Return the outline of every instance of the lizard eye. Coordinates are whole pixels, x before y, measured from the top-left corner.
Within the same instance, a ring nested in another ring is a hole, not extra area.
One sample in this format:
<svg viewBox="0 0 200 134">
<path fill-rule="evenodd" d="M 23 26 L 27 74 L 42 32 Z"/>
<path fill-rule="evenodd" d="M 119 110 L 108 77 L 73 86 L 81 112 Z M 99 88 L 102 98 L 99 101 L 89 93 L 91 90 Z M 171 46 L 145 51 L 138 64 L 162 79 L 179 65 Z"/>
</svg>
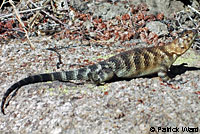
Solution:
<svg viewBox="0 0 200 134">
<path fill-rule="evenodd" d="M 189 37 L 189 34 L 188 33 L 184 36 Z"/>
<path fill-rule="evenodd" d="M 182 49 L 185 49 L 185 47 L 183 46 L 179 47 Z"/>
</svg>

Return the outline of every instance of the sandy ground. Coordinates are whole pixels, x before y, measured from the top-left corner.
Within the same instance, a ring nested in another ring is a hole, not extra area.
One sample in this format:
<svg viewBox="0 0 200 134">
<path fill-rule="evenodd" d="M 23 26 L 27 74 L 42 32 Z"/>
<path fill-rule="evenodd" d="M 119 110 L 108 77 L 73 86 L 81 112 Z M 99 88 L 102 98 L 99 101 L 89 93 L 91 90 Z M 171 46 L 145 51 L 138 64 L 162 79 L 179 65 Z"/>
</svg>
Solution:
<svg viewBox="0 0 200 134">
<path fill-rule="evenodd" d="M 161 82 L 158 77 L 144 78 L 139 78 L 128 81 L 119 81 L 108 83 L 103 86 L 98 86 L 88 83 L 82 85 L 78 85 L 71 83 L 58 82 L 46 83 L 41 83 L 22 87 L 6 109 L 6 115 L 0 114 L 0 133 L 31 133 L 74 134 L 83 134 L 87 133 L 102 134 L 115 134 L 122 133 L 126 134 L 141 133 L 163 133 L 171 131 L 177 131 L 181 133 L 187 134 L 189 130 L 200 132 L 200 92 L 200 58 L 199 54 L 191 50 L 180 58 L 180 63 L 189 63 L 184 67 L 185 71 L 179 75 L 177 75 L 174 79 L 182 81 L 171 86 Z M 102 47 L 81 46 L 71 47 L 59 50 L 64 64 L 62 64 L 61 69 L 56 69 L 57 56 L 54 52 L 45 50 L 52 45 L 44 45 L 47 40 L 51 44 L 52 39 L 44 37 L 31 38 L 36 47 L 34 51 L 30 49 L 28 45 L 24 44 L 19 40 L 14 40 L 7 44 L 1 44 L 0 51 L 2 55 L 0 59 L 0 97 L 14 83 L 23 78 L 29 75 L 48 72 L 73 69 L 79 67 L 84 60 L 94 61 L 99 54 L 106 56 L 111 53 L 109 49 Z M 67 43 L 62 39 L 58 44 L 63 46 Z"/>
</svg>

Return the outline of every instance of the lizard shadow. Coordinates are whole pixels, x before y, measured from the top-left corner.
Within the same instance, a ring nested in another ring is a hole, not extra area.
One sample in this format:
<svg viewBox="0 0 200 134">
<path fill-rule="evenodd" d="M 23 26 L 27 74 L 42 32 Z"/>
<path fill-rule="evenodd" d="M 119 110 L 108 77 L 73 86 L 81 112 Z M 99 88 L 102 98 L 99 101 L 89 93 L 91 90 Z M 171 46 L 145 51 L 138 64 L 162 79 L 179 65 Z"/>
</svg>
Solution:
<svg viewBox="0 0 200 134">
<path fill-rule="evenodd" d="M 179 65 L 172 65 L 167 73 L 167 76 L 168 74 L 169 78 L 173 79 L 174 78 L 178 75 L 180 75 L 186 72 L 187 71 L 191 71 L 200 70 L 200 68 L 198 67 L 189 67 L 184 65 L 187 65 L 187 63 L 183 63 Z M 108 81 L 105 82 L 108 83 L 120 81 L 124 81 L 123 80 L 129 81 L 135 78 L 120 78 L 116 76 L 114 78 Z M 155 73 L 156 74 L 146 75 L 147 76 L 135 77 L 138 78 L 150 78 L 157 77 L 159 76 Z"/>
<path fill-rule="evenodd" d="M 168 75 L 170 78 L 174 78 L 178 75 L 180 75 L 186 72 L 187 71 L 191 71 L 200 70 L 200 68 L 198 67 L 189 67 L 184 65 L 189 65 L 187 63 L 183 63 L 179 65 L 172 65 L 170 68 L 170 72 L 169 70 Z"/>
</svg>

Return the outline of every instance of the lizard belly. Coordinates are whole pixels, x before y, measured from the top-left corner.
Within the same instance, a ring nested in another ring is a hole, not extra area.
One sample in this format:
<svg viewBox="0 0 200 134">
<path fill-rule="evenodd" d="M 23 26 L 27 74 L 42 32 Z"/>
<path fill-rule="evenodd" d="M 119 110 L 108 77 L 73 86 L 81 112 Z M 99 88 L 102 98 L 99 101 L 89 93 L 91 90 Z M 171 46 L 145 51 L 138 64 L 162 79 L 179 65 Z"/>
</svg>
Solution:
<svg viewBox="0 0 200 134">
<path fill-rule="evenodd" d="M 134 77 L 137 77 L 144 76 L 152 74 L 159 72 L 160 68 L 158 67 L 154 68 L 151 68 L 144 71 L 139 72 L 137 76 Z"/>
<path fill-rule="evenodd" d="M 152 74 L 159 72 L 160 68 L 158 65 L 157 67 L 153 67 L 146 69 L 139 69 L 137 70 L 133 69 L 129 71 L 119 72 L 117 74 L 118 77 L 125 78 L 132 78 L 139 77 Z"/>
</svg>

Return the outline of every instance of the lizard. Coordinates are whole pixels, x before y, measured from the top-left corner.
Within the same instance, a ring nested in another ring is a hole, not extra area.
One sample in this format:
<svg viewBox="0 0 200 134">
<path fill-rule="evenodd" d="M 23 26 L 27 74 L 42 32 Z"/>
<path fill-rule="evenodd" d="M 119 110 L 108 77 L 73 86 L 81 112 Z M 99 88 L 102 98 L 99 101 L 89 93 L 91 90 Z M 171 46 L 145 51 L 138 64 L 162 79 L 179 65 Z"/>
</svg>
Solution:
<svg viewBox="0 0 200 134">
<path fill-rule="evenodd" d="M 77 69 L 76 70 L 47 73 L 35 75 L 30 76 L 19 81 L 13 84 L 4 94 L 2 99 L 1 108 L 1 112 L 5 115 L 4 109 L 9 105 L 9 101 L 15 96 L 20 87 L 31 84 L 42 82 L 53 81 L 59 81 L 66 82 L 70 80 L 89 80 L 98 85 L 103 84 L 108 81 L 115 77 L 122 78 L 122 79 L 129 78 L 134 78 L 152 74 L 157 73 L 160 78 L 165 82 L 166 82 L 170 79 L 167 73 L 171 65 L 175 62 L 177 58 L 183 54 L 190 48 L 194 41 L 197 34 L 197 30 L 184 30 L 180 36 L 172 41 L 162 46 L 157 46 L 138 48 L 131 49 L 118 54 L 98 63 Z M 6 102 L 9 95 L 11 97 L 6 104 Z"/>
</svg>

